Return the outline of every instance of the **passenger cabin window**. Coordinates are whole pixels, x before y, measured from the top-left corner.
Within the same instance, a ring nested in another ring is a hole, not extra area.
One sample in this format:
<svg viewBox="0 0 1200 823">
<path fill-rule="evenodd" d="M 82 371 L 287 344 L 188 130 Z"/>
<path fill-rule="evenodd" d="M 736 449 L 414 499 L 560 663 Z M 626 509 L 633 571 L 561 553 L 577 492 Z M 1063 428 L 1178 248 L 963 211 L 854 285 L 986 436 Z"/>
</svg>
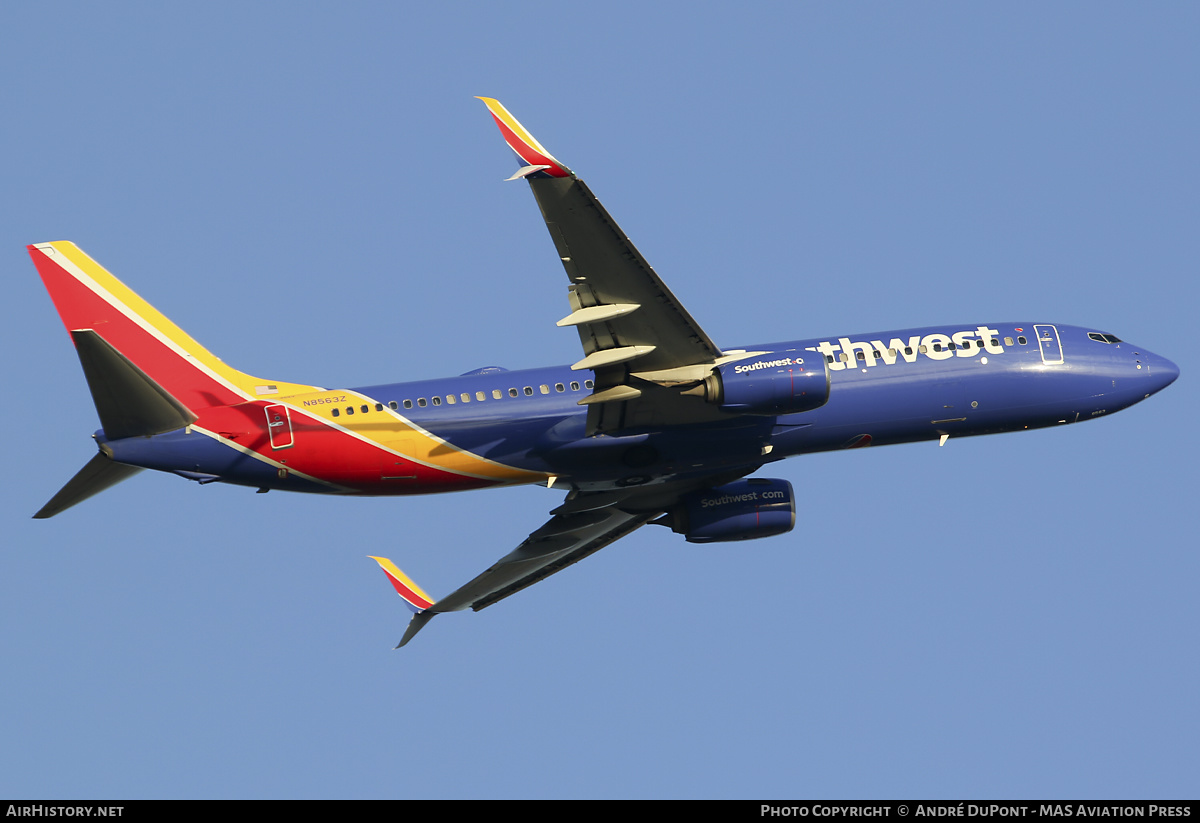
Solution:
<svg viewBox="0 0 1200 823">
<path fill-rule="evenodd" d="M 413 409 L 413 402 L 410 398 L 403 401 L 403 405 L 405 409 Z"/>
<path fill-rule="evenodd" d="M 533 389 L 531 386 L 527 386 L 523 389 L 525 396 L 533 396 Z"/>
<path fill-rule="evenodd" d="M 438 396 L 433 396 L 432 399 L 432 404 L 435 406 L 441 406 L 441 398 Z"/>
<path fill-rule="evenodd" d="M 347 407 L 346 410 L 347 415 L 353 415 L 354 413 L 354 408 L 352 407 Z"/>
<path fill-rule="evenodd" d="M 510 388 L 508 391 L 510 397 L 515 398 L 519 396 L 518 390 L 515 388 Z"/>
<path fill-rule="evenodd" d="M 1026 345 L 1027 343 L 1027 339 L 1023 336 L 1019 336 L 1017 339 L 1019 344 L 1022 345 Z"/>
<path fill-rule="evenodd" d="M 485 400 L 486 396 L 483 391 L 476 391 L 476 400 L 481 402 Z"/>
<path fill-rule="evenodd" d="M 587 379 L 584 383 L 585 388 L 590 389 L 594 388 L 594 383 L 592 379 Z"/>
<path fill-rule="evenodd" d="M 340 410 L 337 408 L 333 408 L 330 414 L 334 417 L 338 417 L 340 414 Z"/>
<path fill-rule="evenodd" d="M 556 392 L 564 392 L 565 388 L 564 384 L 560 383 L 556 383 L 555 388 Z"/>
<path fill-rule="evenodd" d="M 570 385 L 572 391 L 578 391 L 580 388 L 580 384 L 576 381 L 572 381 Z"/>
<path fill-rule="evenodd" d="M 541 394 L 545 395 L 550 393 L 550 387 L 546 384 L 541 384 L 539 387 Z"/>
<path fill-rule="evenodd" d="M 398 410 L 398 405 L 397 401 L 389 401 L 388 406 L 393 410 Z M 410 404 L 410 401 L 405 401 Z"/>
<path fill-rule="evenodd" d="M 426 407 L 427 405 L 427 400 L 424 398 L 419 398 L 417 402 L 418 406 L 421 407 Z"/>
<path fill-rule="evenodd" d="M 501 399 L 502 395 L 500 390 L 497 389 L 492 391 L 492 395 L 493 399 Z"/>
</svg>

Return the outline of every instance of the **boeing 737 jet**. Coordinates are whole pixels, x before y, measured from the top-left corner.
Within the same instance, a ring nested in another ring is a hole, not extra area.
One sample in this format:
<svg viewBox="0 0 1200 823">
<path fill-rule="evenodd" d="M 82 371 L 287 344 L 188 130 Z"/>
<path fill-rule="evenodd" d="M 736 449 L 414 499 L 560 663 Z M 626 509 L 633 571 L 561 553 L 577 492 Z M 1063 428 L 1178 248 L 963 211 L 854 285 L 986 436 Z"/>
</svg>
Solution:
<svg viewBox="0 0 1200 823">
<path fill-rule="evenodd" d="M 548 152 L 497 100 L 481 97 L 521 166 L 510 179 L 529 183 L 567 277 L 568 312 L 557 325 L 576 329 L 583 353 L 574 364 L 518 371 L 489 367 L 438 380 L 336 389 L 253 377 L 223 363 L 70 242 L 39 243 L 27 248 L 77 349 L 102 427 L 93 436 L 100 451 L 34 517 L 49 518 L 145 468 L 168 472 L 201 484 L 220 482 L 258 489 L 346 495 L 410 495 L 535 483 L 566 492 L 542 525 L 488 569 L 441 600 L 428 596 L 387 558 L 375 558 L 414 615 L 399 645 L 405 645 L 436 613 L 489 607 L 650 523 L 667 526 L 690 542 L 736 541 L 783 534 L 796 523 L 796 496 L 787 480 L 752 476 L 764 466 L 800 454 L 1016 431 L 1075 423 L 1117 412 L 1163 389 L 1179 376 L 1174 363 L 1100 329 L 1062 325 L 1038 317 L 722 347 L 715 343 L 667 287 L 580 178 Z"/>
</svg>

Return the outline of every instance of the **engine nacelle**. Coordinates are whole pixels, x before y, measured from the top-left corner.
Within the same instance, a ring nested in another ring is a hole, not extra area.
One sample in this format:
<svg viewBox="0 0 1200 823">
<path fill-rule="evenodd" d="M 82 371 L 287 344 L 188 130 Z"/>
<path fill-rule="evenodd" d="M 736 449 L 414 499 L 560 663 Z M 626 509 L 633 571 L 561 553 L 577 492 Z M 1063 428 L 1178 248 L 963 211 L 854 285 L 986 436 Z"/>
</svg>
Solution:
<svg viewBox="0 0 1200 823">
<path fill-rule="evenodd" d="M 757 415 L 779 415 L 803 412 L 818 408 L 828 401 L 830 390 L 830 375 L 826 361 L 818 352 L 806 358 L 793 351 L 770 353 L 751 360 L 725 364 L 717 368 L 696 388 L 685 393 L 702 396 L 707 401 L 729 412 Z"/>
<path fill-rule="evenodd" d="M 745 540 L 774 536 L 791 531 L 795 523 L 795 501 L 791 484 L 786 480 L 763 478 L 749 478 L 686 496 L 669 514 L 672 531 L 683 534 L 688 542 L 699 543 Z"/>
</svg>

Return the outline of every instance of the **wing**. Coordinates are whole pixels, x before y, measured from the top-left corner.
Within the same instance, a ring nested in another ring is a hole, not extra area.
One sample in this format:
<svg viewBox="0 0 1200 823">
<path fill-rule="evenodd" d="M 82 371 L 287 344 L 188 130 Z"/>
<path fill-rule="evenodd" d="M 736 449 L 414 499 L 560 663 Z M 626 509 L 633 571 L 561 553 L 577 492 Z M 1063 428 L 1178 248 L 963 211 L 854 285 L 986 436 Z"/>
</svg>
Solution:
<svg viewBox="0 0 1200 823">
<path fill-rule="evenodd" d="M 593 370 L 596 375 L 594 393 L 583 401 L 589 408 L 589 434 L 634 425 L 693 421 L 697 404 L 671 402 L 677 390 L 657 391 L 663 384 L 673 387 L 703 378 L 722 353 L 684 308 L 588 188 L 572 171 L 551 155 L 497 100 L 481 97 L 509 145 L 524 165 L 511 179 L 524 178 L 529 182 L 570 282 L 568 295 L 572 312 L 557 325 L 577 327 L 585 356 L 571 368 Z"/>
<path fill-rule="evenodd" d="M 588 407 L 588 434 L 627 427 L 723 418 L 708 404 L 683 395 L 684 390 L 710 374 L 712 368 L 723 360 L 746 356 L 745 352 L 722 353 L 677 300 L 583 182 L 553 156 L 495 99 L 482 97 L 509 145 L 523 165 L 510 179 L 528 180 L 570 281 L 569 296 L 572 312 L 557 325 L 577 327 L 585 355 L 572 369 L 595 371 L 594 393 L 580 402 Z M 719 475 L 620 491 L 584 493 L 572 491 L 547 521 L 508 555 L 443 599 L 434 601 L 387 558 L 375 558 L 396 590 L 415 613 L 397 649 L 407 644 L 435 614 L 468 609 L 479 611 L 587 557 L 667 512 L 689 491 L 740 477 L 757 468 L 757 463 Z"/>
<path fill-rule="evenodd" d="M 620 509 L 614 504 L 603 505 L 611 498 L 599 495 L 575 495 L 546 523 L 534 532 L 514 550 L 475 578 L 441 600 L 434 601 L 388 559 L 375 557 L 397 592 L 415 613 L 397 648 L 405 646 L 435 614 L 468 609 L 479 611 L 579 561 L 637 529 L 659 515 L 661 510 L 630 512 Z"/>
<path fill-rule="evenodd" d="M 710 476 L 635 489 L 594 492 L 571 491 L 560 506 L 551 511 L 552 518 L 533 533 L 515 549 L 472 580 L 441 600 L 433 600 L 387 558 L 375 557 L 397 592 L 415 614 L 397 648 L 404 646 L 438 613 L 469 609 L 479 611 L 580 561 L 668 512 L 689 492 L 738 479 L 756 469 L 756 464 Z"/>
</svg>

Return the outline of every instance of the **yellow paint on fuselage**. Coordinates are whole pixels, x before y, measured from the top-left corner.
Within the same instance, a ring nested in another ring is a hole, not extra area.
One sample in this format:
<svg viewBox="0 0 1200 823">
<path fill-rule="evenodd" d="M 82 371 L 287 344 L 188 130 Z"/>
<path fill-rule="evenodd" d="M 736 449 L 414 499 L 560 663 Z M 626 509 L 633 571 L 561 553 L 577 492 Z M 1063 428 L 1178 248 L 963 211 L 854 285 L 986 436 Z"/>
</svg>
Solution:
<svg viewBox="0 0 1200 823">
<path fill-rule="evenodd" d="M 330 426 L 362 440 L 393 452 L 409 460 L 449 472 L 503 483 L 518 484 L 543 482 L 549 475 L 508 466 L 482 457 L 458 447 L 425 430 L 388 406 L 360 393 L 347 390 L 330 390 L 271 399 L 271 402 L 284 403 L 296 410 L 320 419 Z M 298 446 L 302 436 L 298 433 Z"/>
</svg>

